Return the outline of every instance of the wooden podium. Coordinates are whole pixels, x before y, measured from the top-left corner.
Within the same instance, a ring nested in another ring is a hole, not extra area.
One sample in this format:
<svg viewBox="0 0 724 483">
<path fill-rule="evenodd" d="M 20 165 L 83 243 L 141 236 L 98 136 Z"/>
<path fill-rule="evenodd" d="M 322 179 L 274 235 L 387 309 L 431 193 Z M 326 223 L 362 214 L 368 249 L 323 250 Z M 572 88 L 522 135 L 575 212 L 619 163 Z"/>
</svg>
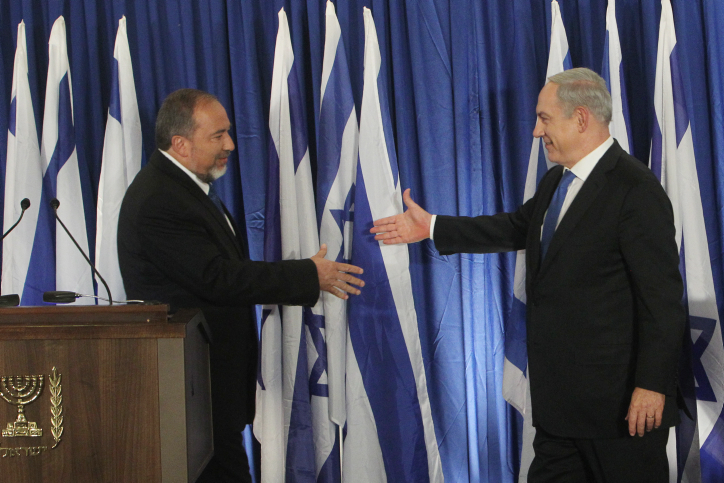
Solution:
<svg viewBox="0 0 724 483">
<path fill-rule="evenodd" d="M 52 482 L 92 483 L 113 482 L 194 482 L 213 454 L 210 394 L 208 332 L 202 313 L 196 310 L 180 311 L 169 319 L 166 305 L 131 305 L 127 306 L 60 306 L 1 308 L 0 316 L 0 479 L 3 483 Z"/>
</svg>

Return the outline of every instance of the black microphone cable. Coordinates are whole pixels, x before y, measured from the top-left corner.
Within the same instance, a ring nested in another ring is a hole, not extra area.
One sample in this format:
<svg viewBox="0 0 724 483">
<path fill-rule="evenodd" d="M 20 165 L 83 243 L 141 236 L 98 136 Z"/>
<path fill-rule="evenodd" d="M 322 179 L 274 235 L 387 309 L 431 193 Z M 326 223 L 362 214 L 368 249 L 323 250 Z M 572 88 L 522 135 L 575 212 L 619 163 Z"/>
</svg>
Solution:
<svg viewBox="0 0 724 483">
<path fill-rule="evenodd" d="M 57 211 L 60 203 L 58 199 L 56 197 L 50 201 L 50 206 L 53 208 L 55 217 L 77 248 L 91 267 L 94 273 L 99 277 L 108 294 L 108 299 L 109 305 L 113 305 L 113 301 L 110 289 L 106 282 L 80 246 L 59 217 Z M 59 303 L 69 303 L 67 301 Z M 77 294 L 73 293 L 74 297 Z M 83 295 L 78 294 L 79 296 Z"/>
</svg>

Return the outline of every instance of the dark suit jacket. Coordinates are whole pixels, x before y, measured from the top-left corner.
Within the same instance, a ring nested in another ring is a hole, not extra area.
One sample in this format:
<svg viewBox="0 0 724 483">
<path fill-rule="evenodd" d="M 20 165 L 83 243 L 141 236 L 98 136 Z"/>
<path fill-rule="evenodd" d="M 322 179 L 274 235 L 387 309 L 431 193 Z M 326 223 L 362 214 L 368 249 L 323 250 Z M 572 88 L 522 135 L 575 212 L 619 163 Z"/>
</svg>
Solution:
<svg viewBox="0 0 724 483">
<path fill-rule="evenodd" d="M 186 307 L 201 308 L 212 331 L 211 358 L 212 396 L 214 400 L 214 420 L 240 429 L 253 420 L 257 353 L 257 337 L 253 304 L 314 305 L 319 295 L 319 283 L 315 264 L 310 259 L 272 263 L 250 261 L 246 252 L 245 233 L 234 225 L 235 236 L 226 220 L 204 192 L 191 179 L 160 152 L 156 151 L 128 188 L 121 207 L 118 231 L 118 247 L 120 267 L 128 299 L 156 300 L 169 304 L 172 311 Z"/>
<path fill-rule="evenodd" d="M 614 143 L 593 170 L 559 224 L 544 260 L 540 261 L 540 235 L 545 213 L 563 172 L 562 166 L 553 167 L 543 178 L 535 195 L 515 212 L 474 218 L 438 216 L 434 231 L 434 241 L 441 254 L 464 252 L 483 253 L 526 249 L 527 340 L 534 425 L 558 436 L 577 438 L 613 438 L 627 434 L 626 414 L 634 386 L 666 394 L 663 427 L 677 423 L 676 399 L 677 371 L 685 317 L 681 302 L 683 291 L 671 204 L 661 185 L 649 169 Z"/>
</svg>

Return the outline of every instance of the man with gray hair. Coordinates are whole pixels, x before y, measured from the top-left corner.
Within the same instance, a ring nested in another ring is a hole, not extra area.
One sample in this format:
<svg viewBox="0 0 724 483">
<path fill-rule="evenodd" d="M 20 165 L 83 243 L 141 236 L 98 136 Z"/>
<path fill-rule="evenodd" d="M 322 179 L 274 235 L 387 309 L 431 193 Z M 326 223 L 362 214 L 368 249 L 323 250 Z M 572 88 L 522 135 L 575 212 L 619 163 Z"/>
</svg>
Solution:
<svg viewBox="0 0 724 483">
<path fill-rule="evenodd" d="M 515 212 L 473 218 L 430 215 L 412 200 L 408 189 L 404 195 L 407 212 L 375 221 L 371 232 L 386 244 L 415 242 L 431 237 L 440 253 L 491 253 L 526 249 L 527 338 L 529 379 L 536 436 L 533 443 L 535 454 L 528 476 L 530 482 L 668 482 L 666 447 L 670 427 L 677 423 L 677 373 L 685 316 L 681 301 L 683 293 L 672 207 L 660 183 L 645 165 L 623 151 L 609 133 L 612 101 L 602 78 L 589 69 L 576 68 L 551 77 L 539 94 L 534 136 L 543 140 L 550 160 L 558 165 L 545 174 L 534 196 Z"/>
<path fill-rule="evenodd" d="M 235 145 L 229 133 L 231 125 L 225 109 L 214 95 L 194 89 L 182 89 L 169 94 L 159 111 L 156 124 L 156 150 L 128 188 L 120 210 L 118 232 L 119 263 L 127 296 L 132 299 L 156 300 L 169 304 L 172 313 L 180 308 L 201 308 L 211 329 L 210 366 L 214 443 L 214 455 L 198 481 L 206 483 L 251 482 L 246 454 L 242 445 L 241 432 L 254 418 L 257 352 L 255 304 L 315 305 L 322 289 L 346 300 L 349 294 L 358 294 L 363 282 L 349 273 L 363 273 L 358 267 L 324 259 L 326 247 L 310 259 L 273 262 L 250 261 L 248 254 L 245 225 L 237 226 L 215 192 L 214 182 L 225 173 L 227 161 Z"/>
</svg>

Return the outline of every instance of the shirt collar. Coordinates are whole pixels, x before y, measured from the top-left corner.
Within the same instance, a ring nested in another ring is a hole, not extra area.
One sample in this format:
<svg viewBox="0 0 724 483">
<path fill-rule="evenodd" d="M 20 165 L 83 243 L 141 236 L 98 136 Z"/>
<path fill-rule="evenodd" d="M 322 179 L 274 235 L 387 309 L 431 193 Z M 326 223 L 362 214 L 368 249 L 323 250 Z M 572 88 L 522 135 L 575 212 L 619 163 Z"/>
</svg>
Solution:
<svg viewBox="0 0 724 483">
<path fill-rule="evenodd" d="M 608 139 L 574 165 L 570 170 L 575 176 L 583 181 L 585 181 L 605 153 L 613 144 L 613 139 L 610 135 Z"/>
<path fill-rule="evenodd" d="M 158 150 L 191 178 L 202 190 L 204 193 L 208 195 L 210 189 L 210 185 L 202 181 L 192 172 L 184 166 L 177 160 L 171 155 L 167 152 L 162 150 Z"/>
</svg>

